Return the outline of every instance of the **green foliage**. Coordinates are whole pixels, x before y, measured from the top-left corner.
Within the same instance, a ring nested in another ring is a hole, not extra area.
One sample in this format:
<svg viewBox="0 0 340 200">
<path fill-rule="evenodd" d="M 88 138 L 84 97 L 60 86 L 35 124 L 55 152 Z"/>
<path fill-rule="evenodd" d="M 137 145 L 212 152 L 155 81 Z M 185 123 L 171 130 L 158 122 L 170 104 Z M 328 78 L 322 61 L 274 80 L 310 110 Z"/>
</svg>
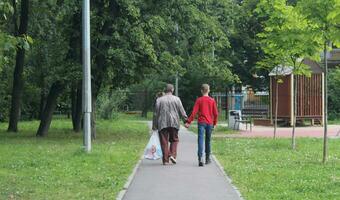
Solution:
<svg viewBox="0 0 340 200">
<path fill-rule="evenodd" d="M 14 14 L 13 13 L 13 8 L 10 3 L 9 1 L 1 1 L 0 4 L 0 53 L 0 73 L 4 66 L 4 65 L 8 64 L 10 59 L 8 55 L 9 52 L 14 51 L 17 43 L 16 38 L 12 36 L 4 30 L 6 26 L 6 24 L 8 20 L 8 15 Z"/>
<path fill-rule="evenodd" d="M 274 0 L 276 1 L 261 0 L 257 7 L 256 12 L 264 16 L 268 16 L 268 20 L 264 21 L 264 32 L 258 34 L 258 37 L 261 38 L 262 48 L 268 56 L 266 59 L 262 60 L 259 64 L 270 70 L 277 65 L 288 66 L 293 67 L 293 74 L 298 75 L 310 75 L 309 67 L 303 64 L 303 59 L 308 58 L 315 60 L 319 60 L 321 50 L 320 45 L 322 41 L 316 39 L 313 34 L 310 34 L 310 25 L 303 15 L 299 12 L 297 8 L 290 5 L 287 5 L 285 0 Z"/>
<path fill-rule="evenodd" d="M 97 106 L 98 110 L 97 114 L 100 118 L 105 119 L 112 119 L 116 118 L 119 110 L 123 105 L 123 104 L 127 98 L 127 94 L 126 93 L 127 91 L 119 89 L 111 90 L 107 88 L 102 91 L 98 97 L 97 102 Z"/>
<path fill-rule="evenodd" d="M 8 20 L 6 19 L 10 18 L 7 16 L 10 15 L 14 13 L 14 10 L 11 4 L 8 0 L 4 0 L 0 2 L 0 12 L 1 14 L 0 19 Z"/>
<path fill-rule="evenodd" d="M 226 0 L 220 1 L 199 1 L 194 4 L 186 0 L 172 2 L 166 1 L 159 1 L 148 4 L 147 10 L 152 15 L 157 16 L 158 19 L 162 18 L 160 28 L 164 29 L 158 37 L 153 37 L 155 47 L 158 51 L 159 58 L 159 68 L 161 68 L 167 73 L 174 76 L 178 71 L 181 76 L 192 73 L 193 69 L 197 71 L 201 71 L 205 77 L 215 77 L 217 73 L 225 82 L 234 82 L 234 77 L 230 75 L 230 55 L 226 54 L 227 49 L 231 47 L 228 39 L 230 32 L 233 28 L 232 23 L 232 14 L 229 12 L 235 4 L 233 1 Z M 153 20 L 149 23 L 154 22 L 154 18 L 147 16 L 147 19 Z"/>
<path fill-rule="evenodd" d="M 234 31 L 233 22 L 235 14 L 230 12 L 237 4 L 231 0 L 216 1 L 214 0 L 194 2 L 184 0 L 172 2 L 164 1 L 148 1 L 125 0 L 121 1 L 112 1 L 92 2 L 91 7 L 91 43 L 93 86 L 96 96 L 101 87 L 126 88 L 132 84 L 139 84 L 150 75 L 158 78 L 159 82 L 173 82 L 175 73 L 184 78 L 196 76 L 200 79 L 189 80 L 181 86 L 180 90 L 189 91 L 206 80 L 216 88 L 222 88 L 238 79 L 238 75 L 232 74 L 229 36 Z M 56 81 L 61 82 L 66 86 L 62 96 L 68 96 L 71 88 L 81 79 L 81 32 L 81 23 L 80 2 L 72 0 L 67 1 L 48 0 L 50 1 L 35 1 L 31 2 L 29 18 L 29 36 L 19 36 L 11 47 L 13 51 L 17 46 L 31 49 L 26 54 L 27 60 L 24 74 L 27 86 L 24 94 L 27 98 L 23 102 L 23 115 L 28 116 L 36 116 L 43 102 L 38 100 L 46 98 L 50 85 Z M 7 39 L 12 28 L 11 20 L 2 21 Z M 8 64 L 14 65 L 14 56 L 6 57 Z M 68 98 L 61 98 L 59 104 L 69 104 Z M 178 32 L 174 29 L 178 23 Z M 1 44 L 11 44 L 2 42 Z"/>
<path fill-rule="evenodd" d="M 226 87 L 236 83 L 251 85 L 256 89 L 266 89 L 268 85 L 267 79 L 263 78 L 267 73 L 268 69 L 279 64 L 295 66 L 294 74 L 307 74 L 308 70 L 301 63 L 301 58 L 308 57 L 315 59 L 319 54 L 324 35 L 336 43 L 339 20 L 339 0 L 328 0 L 326 5 L 319 1 L 300 0 L 300 1 L 291 0 L 287 4 L 282 0 L 269 1 L 251 0 L 238 1 L 230 0 L 201 0 L 197 1 L 185 0 L 168 1 L 164 0 L 152 1 L 123 0 L 115 1 L 104 0 L 91 2 L 91 55 L 94 94 L 99 94 L 100 88 L 115 88 L 144 87 L 147 82 L 157 79 L 149 89 L 149 108 L 151 108 L 153 95 L 165 82 L 174 83 L 177 73 L 179 77 L 179 93 L 185 106 L 189 110 L 196 97 L 200 95 L 200 85 L 204 82 L 209 83 L 214 91 L 224 91 Z M 10 85 L 12 68 L 15 64 L 15 52 L 17 48 L 29 49 L 26 53 L 24 73 L 25 84 L 22 114 L 27 118 L 37 117 L 41 106 L 40 100 L 45 98 L 52 83 L 58 80 L 64 84 L 65 89 L 58 103 L 70 109 L 69 93 L 81 79 L 81 2 L 76 0 L 62 1 L 57 0 L 35 1 L 30 2 L 28 35 L 14 36 L 13 20 L 20 8 L 20 1 L 17 1 L 17 11 L 12 6 L 13 1 L 3 0 L 0 4 L 0 71 L 1 75 L 0 85 L 1 89 L 0 110 L 3 119 L 7 118 L 7 113 Z M 326 21 L 329 26 L 328 33 L 318 34 L 318 30 L 326 31 L 321 23 Z M 257 63 L 266 67 L 256 68 Z M 313 14 L 321 12 L 320 17 Z M 323 12 L 323 5 L 327 8 Z M 320 21 L 317 17 L 324 19 Z"/>
<path fill-rule="evenodd" d="M 8 109 L 10 106 L 10 98 L 9 91 L 7 90 L 9 83 L 4 81 L 0 81 L 0 100 L 0 122 L 8 121 L 7 120 L 9 116 L 9 109 Z M 8 78 L 6 75 L 5 71 L 1 72 L 0 73 L 0 80 L 2 79 L 3 80 Z"/>
<path fill-rule="evenodd" d="M 162 75 L 148 75 L 145 80 L 141 81 L 140 83 L 129 86 L 128 98 L 126 100 L 124 104 L 124 110 L 131 110 L 133 111 L 140 110 L 144 111 L 149 110 L 153 111 L 155 103 L 156 96 L 159 92 L 163 92 L 166 85 L 166 82 L 162 81 L 166 79 L 167 78 L 160 76 Z"/>
<path fill-rule="evenodd" d="M 263 23 L 267 18 L 266 16 L 262 16 L 254 12 L 260 0 L 243 0 L 245 1 L 240 1 L 239 5 L 234 5 L 232 11 L 230 11 L 233 16 L 233 24 L 235 27 L 231 32 L 230 39 L 231 47 L 230 52 L 227 53 L 231 55 L 230 61 L 232 64 L 231 68 L 233 73 L 238 75 L 241 80 L 236 82 L 252 86 L 256 90 L 265 90 L 268 88 L 269 80 L 267 77 L 268 73 L 265 69 L 259 68 L 257 67 L 257 63 L 264 58 L 265 54 L 262 49 L 262 47 L 257 36 L 257 34 L 263 31 Z"/>
<path fill-rule="evenodd" d="M 226 126 L 218 125 L 214 128 L 213 133 L 213 137 L 224 137 L 225 135 L 234 134 L 239 134 L 239 131 L 235 130 L 232 129 Z M 199 132 L 198 131 L 197 123 L 195 122 L 190 126 L 189 130 L 195 133 Z M 221 121 L 220 119 L 219 121 Z"/>
<path fill-rule="evenodd" d="M 35 131 L 38 125 L 38 121 L 28 122 L 24 122 L 20 124 L 21 133 L 15 135 L 6 133 L 7 124 L 0 124 L 0 149 L 1 153 L 0 162 L 0 199 L 95 199 L 99 197 L 107 199 L 114 199 L 123 187 L 135 164 L 139 160 L 148 138 L 148 129 L 146 124 L 126 119 L 110 121 L 105 121 L 101 120 L 97 121 L 98 126 L 97 137 L 93 144 L 93 151 L 89 154 L 84 153 L 82 147 L 82 134 L 76 134 L 71 131 L 72 127 L 70 120 L 63 119 L 52 121 L 51 130 L 48 138 L 36 140 Z"/>
<path fill-rule="evenodd" d="M 15 50 L 17 42 L 16 38 L 5 33 L 4 33 L 0 30 L 0 67 L 0 73 L 1 71 L 5 65 L 9 64 L 10 60 L 10 57 L 7 55 L 9 54 Z"/>
<path fill-rule="evenodd" d="M 9 64 L 10 63 L 11 55 L 15 52 L 17 48 L 24 48 L 25 50 L 29 50 L 31 45 L 33 44 L 33 40 L 31 36 L 27 35 L 20 35 L 12 34 L 10 30 L 8 32 L 9 24 L 14 15 L 18 14 L 14 12 L 14 9 L 12 5 L 9 1 L 5 0 L 0 2 L 0 14 L 1 12 L 0 19 L 0 73 L 4 66 Z"/>
<path fill-rule="evenodd" d="M 340 144 L 340 140 L 329 140 L 329 146 L 330 160 L 325 164 L 321 164 L 322 152 L 322 141 L 319 139 L 299 139 L 299 144 L 296 151 L 292 151 L 288 148 L 290 141 L 289 139 L 260 139 L 230 138 L 228 139 L 214 139 L 213 146 L 213 150 L 218 159 L 241 193 L 244 198 L 249 200 L 268 199 L 309 199 L 313 200 L 334 199 L 339 199 L 339 192 L 338 188 L 339 184 L 340 168 L 340 152 L 337 150 Z"/>
<path fill-rule="evenodd" d="M 339 97 L 340 91 L 340 69 L 339 67 L 335 69 L 333 69 L 331 70 L 328 77 L 328 87 L 329 93 L 328 91 L 329 103 L 329 118 L 330 120 L 339 119 L 340 117 L 340 95 Z"/>
<path fill-rule="evenodd" d="M 331 42 L 340 47 L 340 19 L 339 15 L 340 7 L 340 0 L 302 0 L 298 2 L 297 7 L 302 15 L 303 15 L 308 22 L 310 28 L 310 32 L 313 36 L 315 38 L 321 41 L 322 45 L 326 42 Z"/>
</svg>

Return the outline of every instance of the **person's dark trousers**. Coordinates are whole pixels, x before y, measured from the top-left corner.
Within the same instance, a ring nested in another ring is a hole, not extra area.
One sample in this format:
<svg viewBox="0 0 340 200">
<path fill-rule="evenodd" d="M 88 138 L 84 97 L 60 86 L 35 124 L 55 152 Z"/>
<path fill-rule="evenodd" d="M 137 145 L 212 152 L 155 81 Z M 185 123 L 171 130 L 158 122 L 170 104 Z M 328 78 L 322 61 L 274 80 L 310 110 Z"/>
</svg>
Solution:
<svg viewBox="0 0 340 200">
<path fill-rule="evenodd" d="M 177 157 L 177 145 L 179 141 L 178 134 L 178 129 L 172 127 L 168 127 L 163 129 L 159 132 L 160 142 L 163 154 L 163 163 L 168 163 L 169 161 L 169 157 L 172 156 L 175 158 Z M 170 150 L 169 147 L 169 141 L 170 143 Z"/>
<path fill-rule="evenodd" d="M 211 125 L 203 123 L 198 123 L 198 157 L 201 158 L 202 158 L 203 152 L 204 135 L 205 133 L 205 152 L 206 156 L 209 156 L 211 152 L 211 134 L 213 129 L 213 125 Z"/>
</svg>

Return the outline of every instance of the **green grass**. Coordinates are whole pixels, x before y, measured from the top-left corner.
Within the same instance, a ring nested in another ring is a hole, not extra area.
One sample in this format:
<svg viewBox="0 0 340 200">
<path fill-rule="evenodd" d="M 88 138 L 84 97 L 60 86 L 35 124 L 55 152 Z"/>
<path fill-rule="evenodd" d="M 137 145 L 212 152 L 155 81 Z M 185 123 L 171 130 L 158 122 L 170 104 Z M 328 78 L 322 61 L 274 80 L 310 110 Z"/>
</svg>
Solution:
<svg viewBox="0 0 340 200">
<path fill-rule="evenodd" d="M 148 113 L 147 111 L 147 118 L 141 117 L 141 113 L 137 112 L 139 113 L 128 114 L 124 113 L 119 113 L 117 114 L 117 118 L 122 119 L 138 120 L 139 121 L 151 121 L 153 117 L 153 112 L 149 111 Z"/>
<path fill-rule="evenodd" d="M 332 119 L 334 120 L 329 120 L 329 124 L 334 125 L 340 125 L 340 119 Z"/>
<path fill-rule="evenodd" d="M 148 129 L 146 124 L 129 119 L 128 117 L 113 121 L 97 121 L 97 139 L 93 143 L 93 151 L 88 154 L 84 153 L 82 149 L 82 138 L 81 133 L 72 133 L 70 120 L 58 119 L 53 121 L 49 135 L 45 138 L 35 138 L 35 132 L 38 126 L 38 121 L 20 123 L 20 132 L 16 134 L 6 132 L 7 124 L 0 124 L 0 199 L 103 199 L 114 199 L 125 183 L 137 161 L 140 157 L 148 139 Z"/>
<path fill-rule="evenodd" d="M 234 134 L 238 134 L 239 132 L 235 130 L 233 130 L 227 127 L 228 126 L 223 126 L 217 125 L 215 129 L 214 127 L 213 134 L 213 135 L 217 135 L 221 136 L 219 135 Z M 195 121 L 189 128 L 189 130 L 195 133 L 199 132 L 198 131 L 197 124 Z"/>
<path fill-rule="evenodd" d="M 340 199 L 340 140 L 329 140 L 329 161 L 325 164 L 321 164 L 322 154 L 322 139 L 297 139 L 298 146 L 296 152 L 290 149 L 290 139 L 279 139 L 275 140 L 271 139 L 221 138 L 215 138 L 213 144 L 214 153 L 224 167 L 227 174 L 232 178 L 233 182 L 239 189 L 241 193 L 247 200 L 284 199 L 294 200 L 307 199 L 333 200 Z"/>
</svg>

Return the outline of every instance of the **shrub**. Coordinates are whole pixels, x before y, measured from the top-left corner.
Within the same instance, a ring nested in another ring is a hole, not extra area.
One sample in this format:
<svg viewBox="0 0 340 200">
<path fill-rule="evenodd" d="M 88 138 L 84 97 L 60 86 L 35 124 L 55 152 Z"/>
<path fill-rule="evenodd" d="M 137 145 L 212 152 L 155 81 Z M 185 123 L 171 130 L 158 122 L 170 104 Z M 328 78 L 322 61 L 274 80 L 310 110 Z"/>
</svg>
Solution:
<svg viewBox="0 0 340 200">
<path fill-rule="evenodd" d="M 99 118 L 106 119 L 112 119 L 116 117 L 119 109 L 127 98 L 127 91 L 125 90 L 118 89 L 114 90 L 107 88 L 105 88 L 105 89 L 101 91 L 97 99 L 97 114 Z"/>
<path fill-rule="evenodd" d="M 330 71 L 328 79 L 328 94 L 329 100 L 328 105 L 329 115 L 329 119 L 331 119 L 331 120 L 340 118 L 340 86 L 340 67 L 338 67 Z"/>
</svg>

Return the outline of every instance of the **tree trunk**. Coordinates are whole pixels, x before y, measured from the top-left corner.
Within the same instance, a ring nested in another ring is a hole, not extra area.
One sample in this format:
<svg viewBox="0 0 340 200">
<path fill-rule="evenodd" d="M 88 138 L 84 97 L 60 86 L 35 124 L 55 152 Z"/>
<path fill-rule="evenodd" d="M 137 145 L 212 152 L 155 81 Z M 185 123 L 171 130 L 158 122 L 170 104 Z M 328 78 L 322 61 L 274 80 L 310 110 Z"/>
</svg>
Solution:
<svg viewBox="0 0 340 200">
<path fill-rule="evenodd" d="M 91 124 L 91 131 L 92 139 L 96 139 L 96 101 L 99 94 L 103 79 L 104 79 L 104 73 L 106 72 L 106 68 L 107 64 L 104 56 L 100 55 L 99 54 L 96 58 L 96 70 L 94 70 L 92 69 L 93 78 L 94 77 L 92 81 L 92 105 Z"/>
<path fill-rule="evenodd" d="M 294 102 L 293 105 L 293 122 L 292 139 L 292 149 L 295 150 L 296 148 L 296 143 L 295 132 L 296 128 L 297 108 L 297 83 L 298 77 L 295 75 L 292 76 L 294 80 L 293 93 Z"/>
<path fill-rule="evenodd" d="M 43 119 L 42 118 L 43 112 L 45 105 L 46 101 L 45 90 L 45 80 L 44 76 L 45 77 L 43 72 L 41 72 L 40 83 L 41 88 L 40 89 L 40 99 L 39 114 L 39 120 Z"/>
<path fill-rule="evenodd" d="M 100 90 L 104 76 L 107 71 L 107 64 L 106 60 L 107 58 L 101 53 L 96 54 L 98 55 L 92 54 L 92 55 L 95 59 L 94 65 L 93 65 L 91 70 L 92 74 L 92 106 L 91 123 L 92 139 L 96 139 L 96 100 Z M 98 31 L 102 34 L 104 35 L 108 35 L 112 32 L 112 28 L 111 24 L 106 21 L 103 25 Z M 112 16 L 111 17 L 115 18 L 118 14 L 119 5 L 118 5 L 117 1 L 110 1 L 109 3 L 109 7 L 112 12 L 111 11 Z M 109 44 L 104 40 L 98 40 L 95 46 L 97 50 L 98 49 L 107 49 Z M 103 7 L 104 9 L 105 4 L 103 1 L 95 1 L 93 6 L 99 7 Z M 105 16 L 102 8 L 98 14 L 100 16 Z"/>
<path fill-rule="evenodd" d="M 39 115 L 39 120 L 41 120 L 43 115 L 44 107 L 45 107 L 46 99 L 44 94 L 42 90 L 41 93 L 40 96 L 41 94 L 40 101 L 40 105 L 39 110 L 40 108 Z M 43 90 L 45 89 L 41 89 Z"/>
<path fill-rule="evenodd" d="M 323 163 L 326 163 L 327 159 L 328 149 L 328 137 L 327 139 L 328 132 L 327 128 L 328 124 L 328 86 L 327 78 L 328 80 L 328 72 L 327 53 L 327 46 L 328 42 L 326 41 L 324 45 L 324 102 L 324 129 L 323 148 Z"/>
<path fill-rule="evenodd" d="M 72 84 L 70 93 L 71 103 L 71 110 L 72 120 L 72 124 L 74 124 L 74 119 L 76 111 L 76 107 L 77 93 L 77 89 L 75 85 L 73 84 Z"/>
<path fill-rule="evenodd" d="M 80 132 L 81 128 L 82 109 L 82 88 L 81 81 L 77 84 L 77 88 L 74 88 L 73 87 L 71 96 L 72 95 L 71 99 L 72 103 L 72 120 L 73 128 L 74 132 Z"/>
<path fill-rule="evenodd" d="M 144 90 L 144 103 L 142 111 L 142 117 L 147 118 L 148 104 L 148 90 L 146 87 Z"/>
<path fill-rule="evenodd" d="M 23 79 L 22 75 L 24 66 L 25 50 L 24 48 L 19 47 L 17 50 L 16 58 L 16 62 L 13 77 L 13 81 L 12 96 L 11 103 L 10 116 L 8 130 L 10 132 L 17 132 L 18 130 L 17 126 L 20 116 L 20 111 L 22 98 L 23 88 Z M 21 0 L 21 7 L 20 24 L 19 29 L 16 36 L 21 36 L 27 33 L 28 21 L 29 0 Z"/>
<path fill-rule="evenodd" d="M 63 89 L 63 85 L 58 81 L 54 83 L 53 83 L 48 94 L 46 104 L 44 109 L 43 114 L 38 131 L 37 130 L 36 136 L 38 136 L 42 137 L 47 136 L 48 132 L 52 119 L 54 110 L 55 110 L 56 105 L 58 96 L 60 95 Z"/>
<path fill-rule="evenodd" d="M 94 141 L 97 137 L 95 136 L 97 136 L 96 131 L 96 105 L 97 95 L 93 95 L 92 98 L 92 106 L 91 121 L 91 136 Z"/>
<path fill-rule="evenodd" d="M 275 115 L 274 130 L 274 139 L 276 139 L 277 127 L 278 110 L 278 99 L 279 101 L 278 94 L 278 86 L 279 82 L 278 84 L 278 79 L 276 79 L 276 83 L 275 88 L 276 86 L 275 101 Z"/>
</svg>

